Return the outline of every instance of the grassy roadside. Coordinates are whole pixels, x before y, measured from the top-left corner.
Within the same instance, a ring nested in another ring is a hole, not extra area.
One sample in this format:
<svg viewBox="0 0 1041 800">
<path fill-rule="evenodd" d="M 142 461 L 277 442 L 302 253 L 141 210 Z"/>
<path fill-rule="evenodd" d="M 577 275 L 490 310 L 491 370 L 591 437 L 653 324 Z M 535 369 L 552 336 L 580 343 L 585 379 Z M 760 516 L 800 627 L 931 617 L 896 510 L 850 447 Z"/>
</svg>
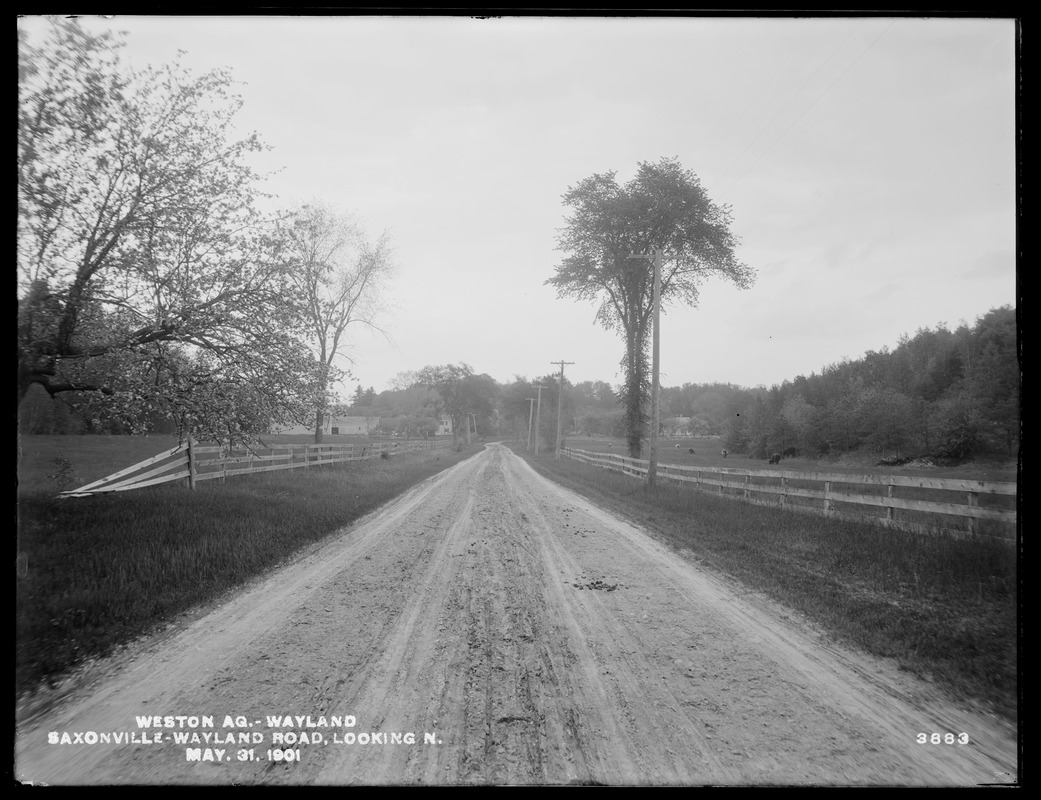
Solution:
<svg viewBox="0 0 1041 800">
<path fill-rule="evenodd" d="M 1017 714 L 1017 576 L 1015 548 L 987 539 L 977 541 L 912 535 L 856 523 L 842 522 L 724 499 L 663 481 L 651 492 L 644 482 L 569 459 L 554 460 L 552 453 L 535 456 L 516 446 L 512 449 L 546 477 L 651 530 L 678 550 L 690 551 L 705 564 L 802 613 L 838 640 L 877 656 L 893 657 L 900 667 L 946 688 L 953 697 L 980 701 L 1004 719 L 1014 722 Z"/>
<path fill-rule="evenodd" d="M 87 659 L 105 655 L 124 642 L 151 631 L 177 615 L 218 598 L 395 497 L 426 478 L 478 452 L 477 446 L 458 452 L 447 450 L 396 454 L 391 458 L 305 470 L 286 470 L 200 483 L 195 492 L 169 485 L 85 498 L 55 499 L 55 487 L 43 481 L 23 481 L 19 487 L 18 577 L 16 591 L 16 696 L 59 677 Z M 78 478 L 98 467 L 78 466 Z M 71 462 L 76 442 L 66 445 Z M 101 474 L 113 471 L 106 465 Z"/>
</svg>

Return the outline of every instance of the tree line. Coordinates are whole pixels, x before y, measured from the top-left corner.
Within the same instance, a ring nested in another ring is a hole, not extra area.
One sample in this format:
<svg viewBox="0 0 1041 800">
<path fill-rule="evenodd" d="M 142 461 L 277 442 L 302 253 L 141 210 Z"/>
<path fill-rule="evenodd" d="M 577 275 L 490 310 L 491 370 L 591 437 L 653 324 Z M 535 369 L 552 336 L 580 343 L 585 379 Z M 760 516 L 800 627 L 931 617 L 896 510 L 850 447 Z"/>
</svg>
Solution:
<svg viewBox="0 0 1041 800">
<path fill-rule="evenodd" d="M 963 324 L 952 330 L 944 325 L 902 336 L 894 349 L 885 347 L 768 388 L 718 383 L 691 383 L 661 389 L 661 434 L 677 437 L 719 437 L 730 451 L 762 459 L 775 452 L 812 458 L 860 450 L 891 460 L 926 455 L 937 458 L 964 459 L 982 455 L 1014 456 L 1020 440 L 1021 353 L 1015 309 L 1005 305 L 980 316 L 973 325 Z M 451 420 L 457 438 L 470 429 L 478 437 L 500 437 L 528 443 L 530 432 L 537 436 L 542 451 L 555 447 L 560 378 L 551 372 L 532 380 L 520 375 L 503 384 L 463 363 L 429 366 L 394 377 L 391 388 L 381 392 L 358 386 L 351 398 L 332 407 L 333 414 L 379 417 L 381 434 L 420 437 L 434 435 L 443 416 Z M 565 436 L 628 437 L 623 386 L 597 381 L 572 382 L 563 379 L 563 432 Z M 71 432 L 77 428 L 52 429 L 45 432 Z"/>
<path fill-rule="evenodd" d="M 730 409 L 721 431 L 727 448 L 761 458 L 772 452 L 796 452 L 809 456 L 865 449 L 884 458 L 897 459 L 921 455 L 947 459 L 966 459 L 986 453 L 1014 456 L 1020 440 L 1021 353 L 1015 310 L 1006 306 L 987 311 L 971 326 L 964 324 L 952 331 L 945 325 L 902 336 L 894 350 L 869 351 L 861 358 L 828 365 L 818 374 L 801 376 L 768 389 L 744 390 Z M 680 400 L 680 408 L 693 411 Z"/>
<path fill-rule="evenodd" d="M 691 383 L 661 389 L 661 434 L 679 437 L 718 436 L 729 451 L 763 459 L 774 453 L 814 457 L 860 450 L 893 460 L 922 456 L 946 459 L 965 459 L 980 455 L 1013 456 L 1019 447 L 1021 419 L 1021 350 L 1015 309 L 1005 305 L 983 314 L 971 326 L 964 323 L 951 331 L 945 324 L 901 336 L 895 348 L 872 351 L 857 359 L 846 359 L 807 376 L 801 375 L 768 388 L 719 383 Z M 628 427 L 615 390 L 603 382 L 587 382 L 568 388 L 573 413 L 565 422 L 567 430 L 582 435 L 624 438 Z"/>
</svg>

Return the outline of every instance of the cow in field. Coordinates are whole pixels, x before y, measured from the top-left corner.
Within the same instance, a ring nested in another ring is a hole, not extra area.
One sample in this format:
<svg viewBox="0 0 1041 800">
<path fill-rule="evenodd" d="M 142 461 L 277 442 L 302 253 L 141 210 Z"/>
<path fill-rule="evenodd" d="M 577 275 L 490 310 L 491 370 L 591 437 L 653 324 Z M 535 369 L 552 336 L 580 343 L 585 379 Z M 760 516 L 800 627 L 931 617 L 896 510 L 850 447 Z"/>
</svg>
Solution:
<svg viewBox="0 0 1041 800">
<path fill-rule="evenodd" d="M 780 453 L 775 453 L 771 455 L 769 460 L 769 464 L 773 465 L 774 464 L 779 464 L 782 457 Z"/>
<path fill-rule="evenodd" d="M 675 449 L 680 449 L 680 444 L 676 444 L 674 445 Z"/>
<path fill-rule="evenodd" d="M 722 449 L 721 454 L 723 458 L 727 458 L 728 454 L 728 450 L 726 449 Z"/>
<path fill-rule="evenodd" d="M 694 454 L 695 452 L 696 451 L 692 448 L 689 448 L 689 454 Z"/>
</svg>

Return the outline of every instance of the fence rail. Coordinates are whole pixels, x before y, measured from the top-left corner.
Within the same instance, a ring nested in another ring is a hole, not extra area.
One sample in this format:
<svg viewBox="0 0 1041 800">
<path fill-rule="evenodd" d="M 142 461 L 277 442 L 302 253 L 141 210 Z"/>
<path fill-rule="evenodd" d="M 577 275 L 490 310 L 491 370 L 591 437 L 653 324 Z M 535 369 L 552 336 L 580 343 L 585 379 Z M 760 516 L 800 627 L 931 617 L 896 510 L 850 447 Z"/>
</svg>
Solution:
<svg viewBox="0 0 1041 800">
<path fill-rule="evenodd" d="M 1017 519 L 1015 504 L 1017 485 L 1013 482 L 993 482 L 894 475 L 859 475 L 839 473 L 785 471 L 764 469 L 718 468 L 658 463 L 659 478 L 686 483 L 698 490 L 712 492 L 720 496 L 842 519 L 873 522 L 889 527 L 917 533 L 946 533 L 960 536 L 984 535 L 1013 540 Z M 649 461 L 620 455 L 565 448 L 565 455 L 580 461 L 635 477 L 647 475 Z"/>
<path fill-rule="evenodd" d="M 211 445 L 201 446 L 191 440 L 103 478 L 78 488 L 59 493 L 59 497 L 81 497 L 104 493 L 126 491 L 173 481 L 186 480 L 192 489 L 198 481 L 222 479 L 233 476 L 278 470 L 317 467 L 331 464 L 368 460 L 407 452 L 440 449 L 450 446 L 451 440 L 440 439 L 362 444 L 287 444 L 231 449 Z"/>
</svg>

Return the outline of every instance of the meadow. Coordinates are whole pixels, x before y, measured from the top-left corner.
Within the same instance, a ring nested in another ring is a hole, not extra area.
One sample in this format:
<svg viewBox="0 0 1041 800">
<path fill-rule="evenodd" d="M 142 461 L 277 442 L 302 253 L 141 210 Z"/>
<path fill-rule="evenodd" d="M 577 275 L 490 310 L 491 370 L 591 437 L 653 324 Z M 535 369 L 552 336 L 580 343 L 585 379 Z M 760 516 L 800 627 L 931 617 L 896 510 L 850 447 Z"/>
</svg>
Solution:
<svg viewBox="0 0 1041 800">
<path fill-rule="evenodd" d="M 478 447 L 397 454 L 390 458 L 301 470 L 286 470 L 205 482 L 190 492 L 181 482 L 119 493 L 77 498 L 57 498 L 57 492 L 82 486 L 176 445 L 173 437 L 77 436 L 24 436 L 19 439 L 16 643 L 16 694 L 26 693 L 43 684 L 57 682 L 79 664 L 109 654 L 118 646 L 156 630 L 180 614 L 211 603 L 395 497 L 426 478 L 478 452 Z M 308 442 L 308 437 L 271 437 L 275 443 Z"/>
<path fill-rule="evenodd" d="M 552 452 L 532 453 L 516 442 L 511 448 L 544 475 L 644 527 L 687 558 L 732 579 L 794 611 L 836 640 L 877 656 L 893 658 L 901 669 L 930 680 L 959 701 L 976 702 L 1009 721 L 1017 718 L 1017 636 L 1018 583 L 1016 547 L 987 537 L 971 539 L 910 534 L 863 523 L 835 520 L 723 498 L 664 480 L 651 491 L 645 481 L 567 458 L 555 459 Z M 730 455 L 724 462 L 716 441 L 692 440 L 694 454 L 661 448 L 661 462 L 760 468 L 767 462 Z M 933 476 L 1015 481 L 1007 466 L 991 465 L 978 470 L 966 464 L 953 469 L 925 468 Z M 806 459 L 801 466 L 808 471 L 881 472 L 863 463 L 826 464 Z M 625 454 L 620 440 L 568 438 L 568 446 Z M 799 459 L 784 459 L 784 469 L 799 469 Z"/>
</svg>

